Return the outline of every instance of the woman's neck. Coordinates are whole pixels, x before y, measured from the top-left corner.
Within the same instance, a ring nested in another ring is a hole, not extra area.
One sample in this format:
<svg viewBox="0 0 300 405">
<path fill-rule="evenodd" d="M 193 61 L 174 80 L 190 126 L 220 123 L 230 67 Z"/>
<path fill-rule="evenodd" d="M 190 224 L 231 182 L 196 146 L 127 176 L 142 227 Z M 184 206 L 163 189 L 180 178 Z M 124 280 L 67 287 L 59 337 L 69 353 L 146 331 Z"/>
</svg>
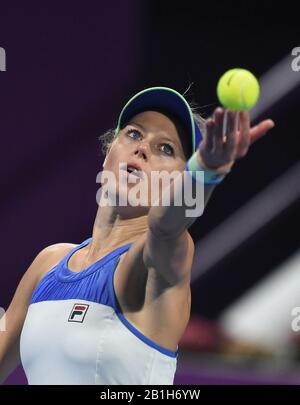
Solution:
<svg viewBox="0 0 300 405">
<path fill-rule="evenodd" d="M 148 216 L 146 215 L 129 218 L 123 217 L 119 214 L 111 207 L 100 207 L 99 205 L 94 223 L 91 243 L 88 246 L 88 255 L 90 258 L 97 257 L 100 252 L 108 252 L 118 247 L 135 241 L 145 234 L 148 228 Z"/>
</svg>

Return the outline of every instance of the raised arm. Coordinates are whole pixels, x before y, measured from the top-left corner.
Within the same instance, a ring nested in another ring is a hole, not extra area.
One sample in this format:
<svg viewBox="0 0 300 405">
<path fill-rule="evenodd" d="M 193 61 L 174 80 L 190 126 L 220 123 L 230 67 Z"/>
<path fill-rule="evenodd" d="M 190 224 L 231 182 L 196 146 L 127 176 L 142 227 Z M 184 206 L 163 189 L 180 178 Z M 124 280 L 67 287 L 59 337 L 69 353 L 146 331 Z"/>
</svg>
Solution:
<svg viewBox="0 0 300 405">
<path fill-rule="evenodd" d="M 172 284 L 189 280 L 192 263 L 190 256 L 193 252 L 192 241 L 187 229 L 198 217 L 187 217 L 185 211 L 189 208 L 184 203 L 180 206 L 174 205 L 176 192 L 184 192 L 180 187 L 176 187 L 177 183 L 183 184 L 183 176 L 190 175 L 184 172 L 177 176 L 165 191 L 171 195 L 171 206 L 164 206 L 160 205 L 151 207 L 149 214 L 149 231 L 144 251 L 144 260 L 148 267 L 156 268 L 161 272 L 168 282 Z M 212 170 L 219 174 L 228 172 L 236 160 L 246 155 L 250 145 L 275 125 L 272 120 L 265 120 L 251 129 L 248 111 L 238 113 L 227 111 L 227 122 L 225 134 L 223 128 L 225 113 L 223 108 L 217 108 L 212 117 L 206 121 L 206 133 L 198 149 L 195 153 L 198 164 L 206 170 Z M 204 206 L 206 205 L 216 185 L 204 185 Z M 170 254 L 174 259 L 166 260 L 166 256 L 170 258 Z"/>
<path fill-rule="evenodd" d="M 218 107 L 211 118 L 206 121 L 206 131 L 203 139 L 195 153 L 198 164 L 205 170 L 215 171 L 218 174 L 223 174 L 228 172 L 232 167 L 236 160 L 245 156 L 250 146 L 253 142 L 261 137 L 270 129 L 274 126 L 273 121 L 269 119 L 264 121 L 250 129 L 250 120 L 248 112 L 238 112 L 227 111 L 227 123 L 225 132 L 223 134 L 223 125 L 225 114 L 225 109 Z M 177 184 L 183 184 L 183 177 L 188 174 L 183 172 L 182 174 L 178 175 L 165 191 L 171 195 L 171 202 L 170 206 L 153 206 L 149 213 L 149 226 L 153 229 L 158 230 L 166 235 L 170 234 L 180 234 L 190 226 L 198 217 L 186 217 L 186 211 L 189 207 L 183 203 L 180 207 L 173 204 L 176 196 L 176 192 L 184 192 Z M 204 206 L 206 205 L 216 185 L 204 185 Z"/>
</svg>

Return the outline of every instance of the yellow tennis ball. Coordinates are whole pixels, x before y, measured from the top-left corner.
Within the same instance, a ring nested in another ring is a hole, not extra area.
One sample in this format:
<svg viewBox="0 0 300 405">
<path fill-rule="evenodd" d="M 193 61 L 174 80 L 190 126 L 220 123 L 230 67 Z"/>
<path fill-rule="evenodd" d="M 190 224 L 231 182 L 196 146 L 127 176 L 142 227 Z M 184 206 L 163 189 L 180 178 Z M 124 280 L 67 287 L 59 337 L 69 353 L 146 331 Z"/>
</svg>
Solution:
<svg viewBox="0 0 300 405">
<path fill-rule="evenodd" d="M 259 97 L 260 89 L 258 81 L 254 75 L 248 70 L 239 68 L 235 68 L 227 71 L 222 75 L 217 84 L 217 93 L 219 101 L 224 107 L 234 111 L 242 111 L 251 109 L 256 103 Z"/>
</svg>

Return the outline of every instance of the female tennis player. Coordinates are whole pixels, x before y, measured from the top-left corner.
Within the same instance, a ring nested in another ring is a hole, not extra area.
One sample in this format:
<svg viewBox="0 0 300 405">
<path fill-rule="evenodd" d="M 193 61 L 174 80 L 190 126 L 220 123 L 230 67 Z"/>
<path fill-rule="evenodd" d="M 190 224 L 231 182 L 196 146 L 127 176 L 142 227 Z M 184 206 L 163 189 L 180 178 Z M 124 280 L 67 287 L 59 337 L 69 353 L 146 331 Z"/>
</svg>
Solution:
<svg viewBox="0 0 300 405">
<path fill-rule="evenodd" d="M 208 200 L 213 190 L 230 171 L 236 160 L 246 155 L 250 145 L 274 126 L 273 120 L 265 120 L 251 129 L 248 112 L 235 113 L 218 107 L 210 118 L 202 122 L 182 95 L 171 88 L 155 87 L 141 91 L 129 100 L 121 112 L 116 130 L 112 132 L 113 138 L 107 148 L 103 169 L 115 176 L 117 189 L 109 188 L 103 205 L 104 193 L 100 194 L 97 212 L 91 235 L 79 244 L 59 243 L 47 247 L 38 254 L 22 278 L 6 314 L 6 332 L 1 332 L 0 351 L 0 381 L 4 380 L 22 362 L 29 384 L 172 384 L 176 369 L 179 341 L 189 320 L 191 299 L 190 284 L 194 245 L 188 229 L 197 217 L 186 216 L 186 204 L 174 205 L 176 193 L 183 191 L 174 185 L 187 176 L 193 179 L 193 184 L 204 184 L 204 205 Z M 178 173 L 168 185 L 160 185 L 160 191 L 171 193 L 170 204 L 150 204 L 148 196 L 146 204 L 119 203 L 135 185 L 132 178 L 142 183 L 155 172 Z M 201 179 L 196 174 L 200 172 L 205 174 Z M 113 201 L 114 195 L 118 203 L 106 204 Z"/>
</svg>

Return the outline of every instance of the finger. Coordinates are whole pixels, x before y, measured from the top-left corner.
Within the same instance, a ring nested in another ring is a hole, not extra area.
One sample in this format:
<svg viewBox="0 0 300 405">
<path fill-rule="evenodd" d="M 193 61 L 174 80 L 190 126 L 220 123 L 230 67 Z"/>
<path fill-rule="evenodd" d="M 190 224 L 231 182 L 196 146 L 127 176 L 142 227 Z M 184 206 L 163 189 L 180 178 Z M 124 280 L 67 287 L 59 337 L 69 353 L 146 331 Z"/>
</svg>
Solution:
<svg viewBox="0 0 300 405">
<path fill-rule="evenodd" d="M 237 129 L 238 127 L 238 123 L 239 117 L 237 112 L 229 111 L 227 113 L 227 127 L 224 133 L 225 141 L 224 145 L 224 149 L 229 155 L 233 152 L 237 145 L 238 133 Z"/>
<path fill-rule="evenodd" d="M 232 111 L 227 110 L 227 122 L 226 126 L 225 135 L 227 137 L 233 134 L 235 134 L 236 131 L 237 133 L 238 125 L 238 112 Z"/>
<path fill-rule="evenodd" d="M 220 128 L 220 136 L 222 135 L 222 131 L 223 125 L 224 116 L 225 110 L 220 107 L 218 107 L 215 111 L 213 117 L 214 120 L 217 127 Z"/>
<path fill-rule="evenodd" d="M 266 134 L 266 132 L 273 128 L 275 125 L 274 121 L 270 119 L 269 119 L 262 121 L 262 122 L 255 126 L 250 129 L 250 144 L 251 144 Z"/>
<path fill-rule="evenodd" d="M 250 144 L 250 117 L 248 111 L 244 111 L 239 113 L 239 124 L 238 143 L 237 147 L 236 158 L 239 158 L 245 156 L 248 151 Z"/>
<path fill-rule="evenodd" d="M 215 123 L 214 134 L 214 142 L 215 148 L 220 149 L 223 147 L 223 135 L 224 121 L 226 112 L 222 108 L 218 107 L 215 111 L 213 117 Z"/>
<path fill-rule="evenodd" d="M 208 118 L 206 121 L 206 132 L 204 138 L 204 147 L 208 152 L 212 151 L 214 146 L 213 139 L 214 128 L 215 126 L 214 122 L 212 118 Z"/>
<path fill-rule="evenodd" d="M 212 119 L 213 119 L 214 125 L 212 133 L 213 137 L 212 137 L 214 145 L 214 152 L 221 151 L 223 146 L 223 136 L 222 138 L 223 129 L 224 115 L 225 113 L 223 108 L 219 107 L 215 109 Z"/>
</svg>

